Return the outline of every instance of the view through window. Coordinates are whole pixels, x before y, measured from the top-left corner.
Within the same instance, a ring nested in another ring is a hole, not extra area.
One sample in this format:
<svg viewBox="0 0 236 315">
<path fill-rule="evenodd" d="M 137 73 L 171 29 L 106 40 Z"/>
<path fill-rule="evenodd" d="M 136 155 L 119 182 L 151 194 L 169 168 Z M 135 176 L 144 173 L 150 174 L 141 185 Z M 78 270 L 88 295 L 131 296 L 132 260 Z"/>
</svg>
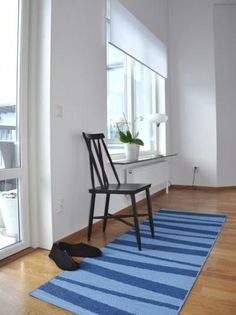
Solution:
<svg viewBox="0 0 236 315">
<path fill-rule="evenodd" d="M 0 0 L 0 171 L 1 175 L 0 188 L 0 249 L 7 247 L 20 241 L 20 230 L 19 193 L 20 181 L 16 171 L 14 175 L 10 174 L 11 170 L 20 167 L 20 153 L 18 121 L 18 91 L 19 87 L 18 83 L 18 67 L 19 49 L 18 45 L 19 9 L 19 0 Z"/>
</svg>

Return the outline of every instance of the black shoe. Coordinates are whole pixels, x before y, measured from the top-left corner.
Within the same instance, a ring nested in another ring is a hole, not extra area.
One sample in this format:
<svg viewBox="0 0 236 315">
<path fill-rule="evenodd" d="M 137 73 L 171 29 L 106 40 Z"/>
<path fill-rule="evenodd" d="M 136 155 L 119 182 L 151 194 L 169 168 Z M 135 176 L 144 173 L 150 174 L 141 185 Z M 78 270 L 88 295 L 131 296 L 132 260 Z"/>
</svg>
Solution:
<svg viewBox="0 0 236 315">
<path fill-rule="evenodd" d="M 72 256 L 87 257 L 97 257 L 102 255 L 102 251 L 99 249 L 95 247 L 88 245 L 84 243 L 75 244 L 71 244 L 63 242 L 59 242 L 59 246 L 61 250 L 65 250 L 68 254 Z"/>
<path fill-rule="evenodd" d="M 80 267 L 79 263 L 78 263 L 72 259 L 73 258 L 69 256 L 67 252 L 59 248 L 60 247 L 56 244 L 53 244 L 52 248 L 49 254 L 49 257 L 55 262 L 58 267 L 64 270 L 76 270 Z"/>
</svg>

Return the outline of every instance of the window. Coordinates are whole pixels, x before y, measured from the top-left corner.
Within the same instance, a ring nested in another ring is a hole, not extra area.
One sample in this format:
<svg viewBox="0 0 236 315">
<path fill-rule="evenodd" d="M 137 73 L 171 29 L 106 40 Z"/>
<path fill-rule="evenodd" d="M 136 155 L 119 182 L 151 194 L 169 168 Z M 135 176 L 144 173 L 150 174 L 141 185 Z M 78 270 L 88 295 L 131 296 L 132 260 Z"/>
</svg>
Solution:
<svg viewBox="0 0 236 315">
<path fill-rule="evenodd" d="M 17 67 L 18 49 L 18 1 L 8 1 L 0 0 L 0 45 L 1 49 L 0 56 L 0 84 L 1 88 L 0 93 L 0 168 L 15 167 L 18 162 L 18 151 L 14 150 L 13 143 L 17 141 L 18 136 L 17 123 L 17 79 L 18 71 Z M 5 156 L 9 157 L 8 154 L 15 155 L 9 158 L 15 162 L 11 165 L 4 160 Z"/>
<path fill-rule="evenodd" d="M 28 208 L 27 161 L 27 98 L 28 48 L 27 44 L 28 36 L 28 32 L 29 2 L 26 0 L 22 1 L 18 0 L 0 0 L 0 87 L 0 178 L 0 260 L 21 250 L 29 246 L 29 221 Z"/>
<path fill-rule="evenodd" d="M 136 118 L 142 116 L 144 121 L 136 121 L 133 132 L 139 132 L 139 136 L 144 142 L 144 146 L 141 147 L 141 154 L 151 154 L 157 151 L 165 154 L 165 124 L 163 124 L 157 130 L 156 126 L 149 121 L 149 115 L 156 112 L 165 113 L 165 79 L 144 65 L 112 45 L 108 43 L 108 66 L 107 70 L 108 84 L 108 96 L 107 119 L 107 131 L 108 147 L 111 154 L 122 154 L 124 151 L 124 145 L 118 141 L 116 122 L 121 121 L 124 113 L 130 123 Z"/>
<path fill-rule="evenodd" d="M 109 148 L 112 149 L 113 153 L 119 153 L 121 148 L 117 140 L 117 133 L 116 126 L 115 122 L 119 121 L 124 113 L 128 117 L 127 100 L 127 86 L 127 75 L 126 71 L 127 65 L 126 55 L 119 50 L 110 45 L 109 46 L 109 50 L 108 75 L 108 96 L 107 117 L 108 121 L 107 122 L 108 128 L 107 132 L 107 136 L 109 143 Z"/>
</svg>

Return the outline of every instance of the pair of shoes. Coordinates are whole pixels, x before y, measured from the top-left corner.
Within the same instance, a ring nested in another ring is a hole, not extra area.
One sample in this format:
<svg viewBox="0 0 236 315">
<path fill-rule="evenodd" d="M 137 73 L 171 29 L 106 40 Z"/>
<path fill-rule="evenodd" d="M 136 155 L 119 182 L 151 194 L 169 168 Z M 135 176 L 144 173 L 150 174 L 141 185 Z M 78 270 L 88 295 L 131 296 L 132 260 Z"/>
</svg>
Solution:
<svg viewBox="0 0 236 315">
<path fill-rule="evenodd" d="M 63 242 L 59 242 L 59 244 L 54 243 L 51 250 L 49 254 L 49 257 L 55 262 L 58 267 L 64 270 L 68 270 L 70 271 L 79 269 L 80 265 L 79 263 L 74 260 L 71 256 L 88 257 L 97 257 L 102 255 L 102 251 L 101 250 L 97 248 L 83 243 L 75 244 L 71 244 Z"/>
<path fill-rule="evenodd" d="M 63 242 L 59 242 L 59 246 L 61 250 L 66 251 L 70 256 L 89 257 L 98 257 L 102 255 L 102 251 L 99 249 L 90 245 L 84 243 L 72 244 L 67 243 Z"/>
<path fill-rule="evenodd" d="M 57 244 L 53 244 L 52 248 L 49 254 L 49 257 L 55 262 L 58 267 L 64 270 L 68 270 L 71 271 L 79 269 L 80 266 L 79 263 L 72 259 L 72 257 L 68 255 L 68 253 L 60 248 Z"/>
</svg>

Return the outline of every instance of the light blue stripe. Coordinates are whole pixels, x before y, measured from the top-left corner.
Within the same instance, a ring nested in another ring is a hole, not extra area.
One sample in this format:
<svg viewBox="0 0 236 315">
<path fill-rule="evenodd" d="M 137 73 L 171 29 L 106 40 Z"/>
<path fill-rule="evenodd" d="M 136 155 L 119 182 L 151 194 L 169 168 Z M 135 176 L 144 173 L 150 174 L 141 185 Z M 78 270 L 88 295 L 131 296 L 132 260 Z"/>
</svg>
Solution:
<svg viewBox="0 0 236 315">
<path fill-rule="evenodd" d="M 182 234 L 184 235 L 179 234 L 177 235 L 173 233 L 160 233 L 158 230 L 159 234 L 158 232 L 157 237 L 158 235 L 171 238 L 174 239 L 187 241 L 194 242 L 199 242 L 203 244 L 210 245 L 213 243 L 215 238 L 201 238 L 194 236 L 186 235 Z M 144 232 L 142 232 L 146 234 L 148 233 Z"/>
<path fill-rule="evenodd" d="M 197 274 L 195 270 L 186 269 L 182 268 L 178 268 L 171 266 L 156 264 L 158 263 L 152 264 L 149 259 L 144 262 L 141 262 L 136 259 L 137 260 L 131 259 L 130 260 L 130 256 L 125 258 L 125 259 L 121 257 L 114 257 L 106 255 L 101 256 L 103 257 L 99 257 L 99 261 L 117 264 L 132 267 L 139 268 L 145 270 L 149 270 L 162 272 L 179 275 L 184 275 L 192 277 L 195 277 Z"/>
<path fill-rule="evenodd" d="M 164 227 L 170 229 L 170 230 L 174 229 L 181 229 L 182 231 L 186 231 L 185 230 L 195 234 L 215 235 L 216 235 L 219 230 L 219 228 L 210 226 L 211 227 L 195 226 L 194 224 L 190 224 L 178 223 L 179 224 L 173 223 L 166 223 L 162 222 L 164 223 L 154 223 L 154 225 L 156 228 L 160 227 Z M 145 225 L 150 225 L 146 222 L 142 223 Z"/>
<path fill-rule="evenodd" d="M 142 253 L 149 254 L 158 257 L 165 259 L 164 258 L 170 259 L 169 258 L 182 262 L 189 263 L 193 263 L 201 265 L 205 261 L 205 257 L 198 256 L 184 255 L 185 254 L 171 253 L 158 251 L 146 249 L 142 249 Z M 117 244 L 113 242 L 112 245 L 114 247 L 118 249 L 122 249 L 137 253 L 139 253 L 139 251 L 133 246 L 129 246 L 125 244 Z"/>
<path fill-rule="evenodd" d="M 204 252 L 205 254 L 206 255 L 211 246 L 209 246 L 206 248 L 200 246 L 196 246 L 184 244 L 177 244 L 176 242 L 160 240 L 158 237 L 154 239 L 152 239 L 148 237 L 142 236 L 142 246 L 145 247 L 145 245 L 157 246 L 157 250 L 158 248 L 158 246 L 164 246 L 172 248 L 181 249 L 184 251 L 185 250 L 195 250 L 195 252 L 193 254 L 197 253 L 197 251 Z M 134 246 L 136 246 L 136 242 L 135 238 L 131 235 L 127 233 L 126 234 L 120 237 L 115 241 L 129 241 L 133 242 Z"/>
<path fill-rule="evenodd" d="M 170 229 L 166 227 L 156 226 L 155 229 L 156 234 L 158 232 L 156 231 L 161 232 L 166 232 L 175 233 L 176 235 L 180 234 L 184 234 L 183 233 L 190 236 L 199 237 L 197 236 L 201 237 L 202 236 L 210 238 L 214 240 L 216 236 L 217 235 L 208 235 L 198 232 L 200 233 L 195 233 L 187 231 L 180 230 L 174 229 L 175 228 Z"/>
<path fill-rule="evenodd" d="M 208 249 L 211 248 L 211 244 L 208 243 L 208 244 L 201 242 L 192 241 L 188 240 L 184 240 L 179 238 L 173 238 L 170 236 L 164 236 L 159 235 L 155 236 L 155 241 L 164 241 L 170 243 L 185 245 L 192 246 L 199 248 L 204 248 Z M 149 240 L 150 238 L 150 236 L 146 233 L 141 233 L 141 235 L 142 239 Z M 134 235 L 135 233 L 135 231 L 130 231 L 125 234 L 127 235 Z"/>
<path fill-rule="evenodd" d="M 179 246 L 178 247 L 176 243 L 175 246 L 165 245 L 161 245 L 157 243 L 156 244 L 146 243 L 148 242 L 143 242 L 142 244 L 142 248 L 145 249 L 154 250 L 163 251 L 171 253 L 178 253 L 186 255 L 199 256 L 206 257 L 208 252 L 207 250 L 201 250 L 194 248 L 184 248 Z M 133 247 L 132 246 L 136 248 L 136 245 L 135 240 L 128 240 L 118 239 L 114 241 L 113 240 L 112 244 L 125 244 L 131 247 Z"/>
<path fill-rule="evenodd" d="M 193 235 L 192 233 L 186 232 L 184 233 L 180 231 L 171 231 L 167 230 L 166 232 L 166 229 L 158 228 L 159 229 L 155 232 L 158 232 L 158 235 L 173 235 L 182 237 L 182 236 L 195 239 L 195 240 L 199 240 L 199 241 L 203 240 L 207 240 L 210 242 L 214 241 L 215 239 L 215 237 L 213 236 L 208 236 L 204 235 L 204 236 L 197 234 L 199 235 Z M 140 232 L 148 233 L 149 231 L 150 230 L 146 227 L 148 226 L 143 226 L 140 228 Z M 134 231 L 132 228 L 131 231 Z"/>
<path fill-rule="evenodd" d="M 189 234 L 196 237 L 200 236 L 209 237 L 212 239 L 215 239 L 215 237 L 218 231 L 214 231 L 210 226 L 208 229 L 201 228 L 203 229 L 198 229 L 198 227 L 194 228 L 195 227 L 190 227 L 188 224 L 186 225 L 180 223 L 176 224 L 156 223 L 154 224 L 155 230 L 155 231 L 159 231 L 159 229 L 164 229 L 168 232 L 172 233 L 176 233 L 177 232 L 183 234 Z M 141 229 L 145 229 L 145 231 L 150 233 L 150 228 L 148 223 L 147 222 L 143 222 L 141 228 Z"/>
<path fill-rule="evenodd" d="M 191 219 L 202 220 L 209 220 L 223 223 L 227 217 L 226 215 L 220 215 L 197 213 L 184 212 L 172 211 L 166 211 L 161 209 L 158 213 L 160 215 L 169 215 L 181 217 L 186 218 L 191 217 Z"/>
<path fill-rule="evenodd" d="M 201 246 L 210 248 L 209 244 L 210 245 L 213 243 L 214 239 L 204 238 L 194 237 L 186 235 L 177 235 L 173 233 L 161 233 L 160 232 L 155 235 L 155 239 L 158 239 L 163 237 L 175 240 L 182 241 L 197 243 L 202 244 Z M 149 234 L 146 231 L 142 230 L 141 233 L 141 237 L 143 237 L 150 238 Z M 129 234 L 132 233 L 135 233 L 135 231 L 131 230 L 127 233 Z"/>
<path fill-rule="evenodd" d="M 193 224 L 181 222 L 177 223 L 171 222 L 167 223 L 169 222 L 155 221 L 157 222 L 153 225 L 159 226 L 160 225 L 166 225 L 170 227 L 168 228 L 176 227 L 186 229 L 184 228 L 191 229 L 192 229 L 193 233 L 206 233 L 207 236 L 209 232 L 215 232 L 217 233 L 220 229 L 220 227 L 214 226 L 201 226 Z M 214 235 L 213 233 L 212 235 Z"/>
<path fill-rule="evenodd" d="M 162 266 L 167 266 L 179 268 L 183 268 L 189 270 L 195 270 L 195 271 L 199 269 L 200 265 L 192 264 L 194 265 L 189 265 L 185 263 L 181 262 L 175 262 L 174 260 L 168 259 L 170 260 L 166 259 L 155 258 L 155 257 L 150 255 L 150 256 L 140 253 L 129 253 L 128 251 L 124 252 L 120 249 L 115 249 L 111 246 L 107 247 L 106 247 L 103 253 L 114 258 L 116 258 L 116 257 L 128 260 L 140 262 L 148 262 L 152 264 L 158 264 Z"/>
<path fill-rule="evenodd" d="M 204 217 L 219 218 L 224 218 L 227 216 L 223 214 L 208 213 L 188 211 L 179 210 L 177 209 L 174 210 L 172 209 L 163 208 L 159 210 L 159 213 L 169 213 L 179 215 L 184 214 L 184 215 L 200 217 Z"/>
</svg>

